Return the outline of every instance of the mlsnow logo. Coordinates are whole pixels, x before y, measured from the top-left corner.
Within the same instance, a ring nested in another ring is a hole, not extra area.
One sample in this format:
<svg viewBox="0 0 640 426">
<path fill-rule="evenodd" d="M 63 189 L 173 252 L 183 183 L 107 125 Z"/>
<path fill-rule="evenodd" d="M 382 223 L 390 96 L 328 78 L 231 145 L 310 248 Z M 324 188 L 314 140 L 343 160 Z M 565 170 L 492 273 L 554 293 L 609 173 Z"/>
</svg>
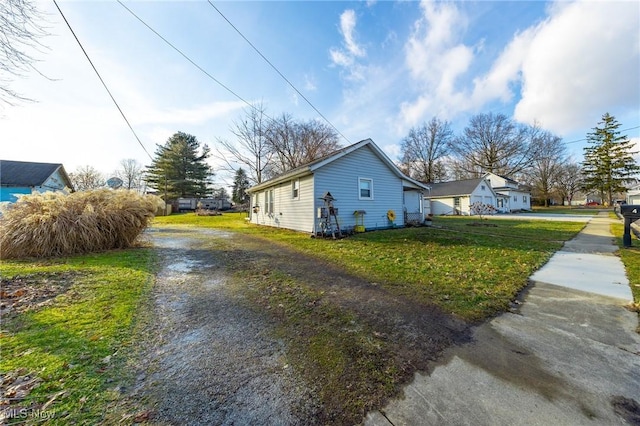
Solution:
<svg viewBox="0 0 640 426">
<path fill-rule="evenodd" d="M 33 418 L 43 420 L 49 420 L 54 418 L 56 412 L 31 408 L 17 408 L 13 409 L 11 408 L 5 410 L 0 414 L 0 418 L 9 419 L 22 419 Z"/>
</svg>

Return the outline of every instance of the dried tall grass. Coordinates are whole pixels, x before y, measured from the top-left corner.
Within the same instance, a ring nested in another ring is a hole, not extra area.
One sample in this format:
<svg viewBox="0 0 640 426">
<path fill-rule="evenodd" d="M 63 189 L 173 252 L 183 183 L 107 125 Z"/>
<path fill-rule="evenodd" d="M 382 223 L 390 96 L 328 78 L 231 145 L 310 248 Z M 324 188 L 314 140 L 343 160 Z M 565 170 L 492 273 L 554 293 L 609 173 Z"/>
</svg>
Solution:
<svg viewBox="0 0 640 426">
<path fill-rule="evenodd" d="M 145 228 L 157 209 L 159 198 L 154 196 L 143 196 L 130 191 L 105 189 L 67 194 L 59 192 L 38 193 L 21 196 L 18 201 L 7 208 L 0 219 L 0 258 L 51 257 L 73 254 L 103 251 L 113 249 L 130 247 Z"/>
</svg>

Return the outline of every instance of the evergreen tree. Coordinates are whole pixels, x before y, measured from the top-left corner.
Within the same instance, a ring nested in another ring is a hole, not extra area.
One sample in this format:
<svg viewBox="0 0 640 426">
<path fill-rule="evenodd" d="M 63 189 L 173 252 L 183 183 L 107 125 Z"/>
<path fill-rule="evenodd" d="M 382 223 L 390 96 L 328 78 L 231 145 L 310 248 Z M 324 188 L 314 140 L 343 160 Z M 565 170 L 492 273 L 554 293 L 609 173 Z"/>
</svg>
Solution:
<svg viewBox="0 0 640 426">
<path fill-rule="evenodd" d="M 146 178 L 147 182 L 153 187 L 164 197 L 166 192 L 166 200 L 172 200 L 178 198 L 204 198 L 211 193 L 209 186 L 213 172 L 206 161 L 210 154 L 209 148 L 205 145 L 201 146 L 195 136 L 181 132 L 177 132 L 166 141 L 165 145 L 158 145 L 151 165 L 147 167 Z"/>
<path fill-rule="evenodd" d="M 625 185 L 629 178 L 640 172 L 640 168 L 633 158 L 632 143 L 626 136 L 621 135 L 618 129 L 621 125 L 615 118 L 608 113 L 604 113 L 599 127 L 595 127 L 592 132 L 587 135 L 587 140 L 591 145 L 584 148 L 584 153 L 583 169 L 585 190 L 597 190 L 606 201 L 611 205 L 614 193 L 626 191 Z"/>
<path fill-rule="evenodd" d="M 232 192 L 232 201 L 237 204 L 242 204 L 248 201 L 249 198 L 246 192 L 249 187 L 249 181 L 246 173 L 241 167 L 236 171 Z"/>
</svg>

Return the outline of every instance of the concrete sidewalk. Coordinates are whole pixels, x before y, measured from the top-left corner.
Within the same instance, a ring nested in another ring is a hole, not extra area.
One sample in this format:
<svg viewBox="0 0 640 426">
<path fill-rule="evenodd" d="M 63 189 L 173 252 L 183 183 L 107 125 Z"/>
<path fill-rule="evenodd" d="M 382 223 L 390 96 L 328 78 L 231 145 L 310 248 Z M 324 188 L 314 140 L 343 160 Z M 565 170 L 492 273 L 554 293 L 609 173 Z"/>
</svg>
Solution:
<svg viewBox="0 0 640 426">
<path fill-rule="evenodd" d="M 404 388 L 404 398 L 391 401 L 383 410 L 369 413 L 365 424 L 372 426 L 407 425 L 533 425 L 640 424 L 640 335 L 636 332 L 638 316 L 622 307 L 632 299 L 623 265 L 613 253 L 618 249 L 609 230 L 611 220 L 604 214 L 593 218 L 578 235 L 553 256 L 548 263 L 531 277 L 533 282 L 518 310 L 501 315 L 475 329 L 473 343 L 449 349 L 440 362 L 429 372 L 416 374 L 414 381 Z"/>
</svg>

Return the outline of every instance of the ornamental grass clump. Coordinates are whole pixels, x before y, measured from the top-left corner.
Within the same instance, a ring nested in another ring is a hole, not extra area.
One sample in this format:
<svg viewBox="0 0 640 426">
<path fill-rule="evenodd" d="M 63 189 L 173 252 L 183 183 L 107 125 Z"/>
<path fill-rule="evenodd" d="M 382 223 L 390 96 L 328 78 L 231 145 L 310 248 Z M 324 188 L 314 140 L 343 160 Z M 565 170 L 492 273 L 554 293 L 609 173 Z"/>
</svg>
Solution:
<svg viewBox="0 0 640 426">
<path fill-rule="evenodd" d="M 159 198 L 154 196 L 140 195 L 130 191 L 104 189 L 66 194 L 59 192 L 38 193 L 21 196 L 18 201 L 7 208 L 0 219 L 0 258 L 23 258 L 30 257 L 41 258 L 102 251 L 130 247 L 152 219 L 158 206 Z"/>
</svg>

